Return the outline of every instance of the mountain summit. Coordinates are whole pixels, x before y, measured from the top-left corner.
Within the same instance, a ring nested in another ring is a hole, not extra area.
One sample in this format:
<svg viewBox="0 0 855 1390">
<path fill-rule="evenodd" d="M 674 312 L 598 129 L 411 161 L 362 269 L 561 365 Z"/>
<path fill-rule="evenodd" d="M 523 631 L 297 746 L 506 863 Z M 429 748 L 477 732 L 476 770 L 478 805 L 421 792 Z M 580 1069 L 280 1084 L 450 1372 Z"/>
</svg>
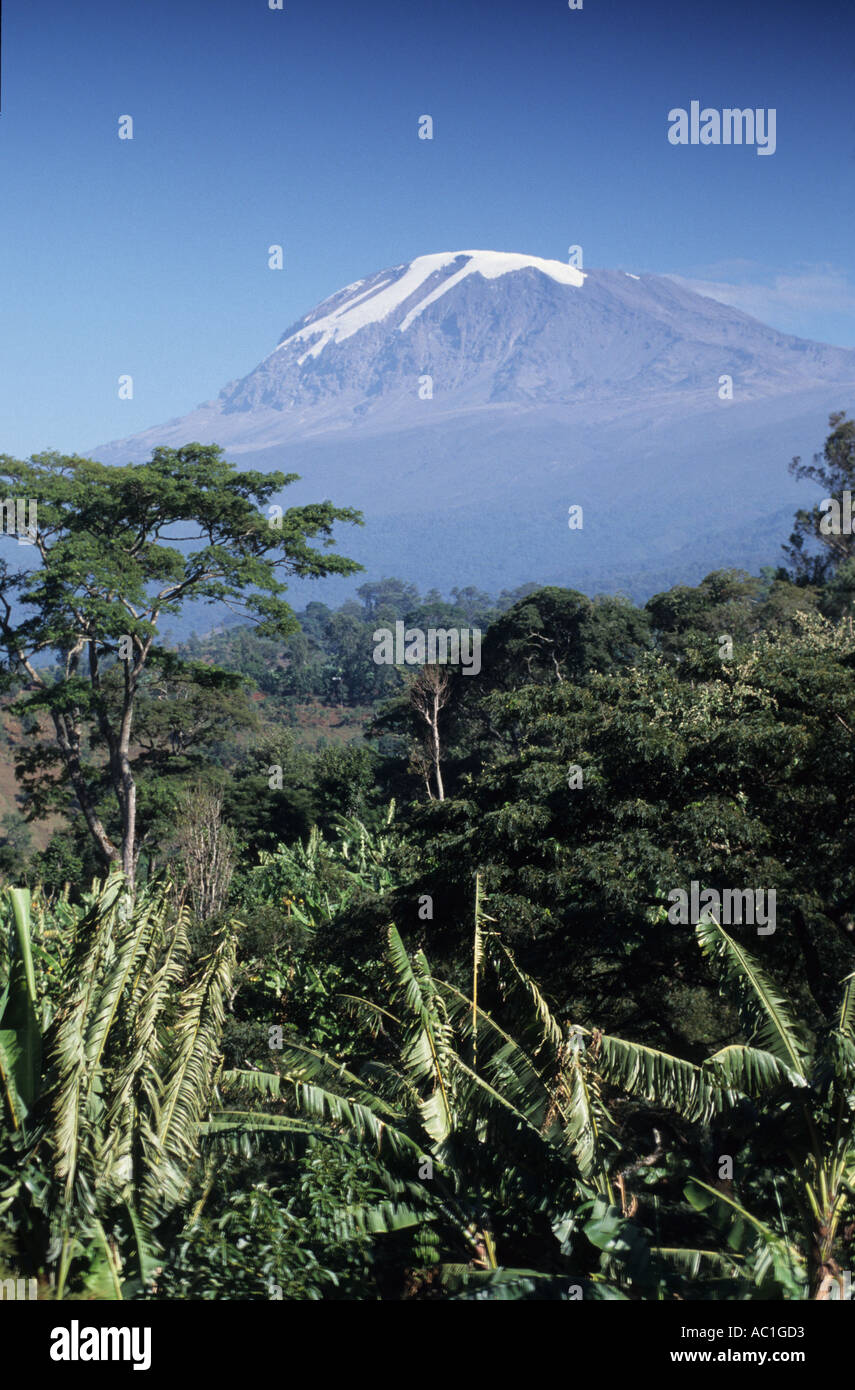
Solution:
<svg viewBox="0 0 855 1390">
<path fill-rule="evenodd" d="M 381 271 L 367 281 L 358 281 L 324 302 L 310 315 L 286 332 L 278 347 L 294 343 L 309 343 L 307 349 L 299 359 L 301 365 L 307 357 L 316 358 L 329 342 L 341 342 L 369 324 L 384 323 L 404 333 L 426 308 L 474 273 L 491 280 L 519 270 L 533 269 L 559 283 L 579 288 L 584 284 L 584 273 L 564 263 L 509 253 L 470 251 L 425 256 L 392 270 Z"/>
<path fill-rule="evenodd" d="M 303 481 L 287 500 L 327 497 L 365 510 L 367 529 L 349 549 L 374 573 L 393 573 L 446 587 L 467 581 L 494 588 L 535 580 L 592 589 L 624 586 L 637 595 L 677 579 L 695 579 L 713 565 L 775 562 L 798 495 L 785 467 L 793 453 L 816 450 L 824 436 L 829 410 L 847 407 L 855 377 L 855 352 L 787 336 L 663 276 L 579 269 L 562 262 L 514 253 L 472 250 L 425 255 L 346 286 L 291 326 L 257 368 L 185 417 L 96 451 L 107 462 L 144 458 L 156 444 L 218 443 L 253 466 L 300 472 Z M 583 529 L 568 534 L 567 513 L 573 503 L 583 506 Z"/>
</svg>

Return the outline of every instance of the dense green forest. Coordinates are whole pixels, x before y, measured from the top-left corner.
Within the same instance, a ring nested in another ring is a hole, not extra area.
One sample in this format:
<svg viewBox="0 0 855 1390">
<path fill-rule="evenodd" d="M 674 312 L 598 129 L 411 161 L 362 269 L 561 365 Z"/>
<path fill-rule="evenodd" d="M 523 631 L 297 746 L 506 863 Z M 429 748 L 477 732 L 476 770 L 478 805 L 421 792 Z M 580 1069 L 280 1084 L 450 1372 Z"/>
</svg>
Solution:
<svg viewBox="0 0 855 1390">
<path fill-rule="evenodd" d="M 799 511 L 778 571 L 720 571 L 637 604 L 535 583 L 497 596 L 454 587 L 447 597 L 394 578 L 363 584 L 336 610 L 316 600 L 294 615 L 285 598 L 287 578 L 355 573 L 341 529 L 360 518 L 327 502 L 267 516 L 288 475 L 239 473 L 218 450 L 191 444 L 123 469 L 53 454 L 0 462 L 6 492 L 39 498 L 39 554 L 25 566 L 10 537 L 1 567 L 2 761 L 15 769 L 18 799 L 0 833 L 0 1278 L 36 1280 L 40 1299 L 808 1299 L 840 1297 L 855 1248 L 855 540 L 818 505 Z M 480 666 L 376 661 L 379 631 L 479 631 Z M 855 422 L 838 414 L 814 463 L 790 466 L 818 492 L 840 499 L 855 486 Z M 210 601 L 218 628 L 174 648 L 158 645 L 158 621 L 190 598 Z M 674 903 L 695 891 L 708 905 L 680 921 Z"/>
</svg>

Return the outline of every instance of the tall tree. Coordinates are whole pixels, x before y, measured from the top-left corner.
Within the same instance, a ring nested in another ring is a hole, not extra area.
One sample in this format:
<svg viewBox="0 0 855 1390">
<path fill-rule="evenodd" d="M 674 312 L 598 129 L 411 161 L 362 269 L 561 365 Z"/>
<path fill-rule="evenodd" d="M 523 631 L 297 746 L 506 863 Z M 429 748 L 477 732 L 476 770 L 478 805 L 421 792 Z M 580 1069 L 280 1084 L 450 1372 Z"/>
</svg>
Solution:
<svg viewBox="0 0 855 1390">
<path fill-rule="evenodd" d="M 421 748 L 414 752 L 413 761 L 422 774 L 429 797 L 433 801 L 432 777 L 436 784 L 436 799 L 442 801 L 446 798 L 442 773 L 442 744 L 440 726 L 440 716 L 451 695 L 452 677 L 447 669 L 437 664 L 425 664 L 408 683 L 408 697 L 410 706 L 423 728 Z"/>
<path fill-rule="evenodd" d="M 519 600 L 490 627 L 484 653 L 484 678 L 478 685 L 490 689 L 581 680 L 593 670 L 608 671 L 630 663 L 651 644 L 647 614 L 619 597 L 601 596 L 593 600 L 579 592 L 548 585 Z"/>
<path fill-rule="evenodd" d="M 679 1051 L 708 1044 L 714 1006 L 685 929 L 662 919 L 669 889 L 698 880 L 721 891 L 735 886 L 774 889 L 777 895 L 777 932 L 757 942 L 767 967 L 780 982 L 791 975 L 791 988 L 805 1017 L 817 1021 L 836 1007 L 837 981 L 855 966 L 855 642 L 849 623 L 830 624 L 816 614 L 802 614 L 799 632 L 762 633 L 743 653 L 702 679 L 685 680 L 679 669 L 659 657 L 643 659 L 635 669 L 592 675 L 584 685 L 553 679 L 482 699 L 490 721 L 492 740 L 483 744 L 483 761 L 452 781 L 445 763 L 446 799 L 442 806 L 409 808 L 409 845 L 416 851 L 419 892 L 432 894 L 436 923 L 448 923 L 441 945 L 452 955 L 462 934 L 456 901 L 474 871 L 481 870 L 497 916 L 525 970 L 547 978 L 554 997 L 581 1021 L 596 1020 L 610 1031 L 634 1030 L 645 1042 Z M 434 928 L 434 953 L 446 926 Z M 660 980 L 673 982 L 664 997 Z"/>
<path fill-rule="evenodd" d="M 71 787 L 103 860 L 120 866 L 132 886 L 140 847 L 137 832 L 137 795 L 132 748 L 135 707 L 145 674 L 165 656 L 157 624 L 191 600 L 224 605 L 271 635 L 289 635 L 299 624 L 284 597 L 287 576 L 310 577 L 352 573 L 361 567 L 345 556 L 325 554 L 309 544 L 317 536 L 329 548 L 335 522 L 360 522 L 360 513 L 324 502 L 286 509 L 264 508 L 297 474 L 238 472 L 218 447 L 191 443 L 179 449 L 156 448 L 149 463 L 113 468 L 83 457 L 44 452 L 25 463 L 0 455 L 0 477 L 8 494 L 37 499 L 38 517 L 33 546 L 25 551 L 37 561 L 14 570 L 0 561 L 0 674 L 22 687 L 21 710 L 49 715 L 56 744 L 43 746 L 45 767 L 59 763 L 62 778 Z M 100 777 L 86 739 L 95 730 L 106 749 L 106 768 L 118 811 L 118 834 L 112 834 L 100 813 L 94 788 Z M 42 664 L 52 655 L 59 662 L 52 672 Z"/>
<path fill-rule="evenodd" d="M 855 558 L 855 536 L 843 513 L 847 511 L 844 494 L 855 492 L 855 420 L 847 418 L 845 412 L 836 412 L 829 416 L 829 432 L 822 453 L 814 455 L 812 463 L 804 463 L 798 456 L 790 463 L 790 472 L 800 480 L 808 480 L 823 489 L 825 502 L 830 499 L 834 506 L 830 509 L 817 504 L 810 509 L 800 509 L 797 513 L 789 545 L 784 547 L 798 582 L 818 583 L 830 575 L 844 562 Z"/>
</svg>

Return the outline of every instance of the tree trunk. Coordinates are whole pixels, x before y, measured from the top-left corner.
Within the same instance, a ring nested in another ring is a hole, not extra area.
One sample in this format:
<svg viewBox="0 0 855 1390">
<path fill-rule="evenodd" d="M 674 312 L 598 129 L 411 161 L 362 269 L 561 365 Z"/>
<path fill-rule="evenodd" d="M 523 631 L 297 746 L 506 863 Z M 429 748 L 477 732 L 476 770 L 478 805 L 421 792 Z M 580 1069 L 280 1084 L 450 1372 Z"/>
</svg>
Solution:
<svg viewBox="0 0 855 1390">
<path fill-rule="evenodd" d="M 115 788 L 122 815 L 122 868 L 130 893 L 134 893 L 136 868 L 138 859 L 136 843 L 136 788 L 129 756 L 135 694 L 140 671 L 144 657 L 139 653 L 133 669 L 125 662 L 125 692 L 123 713 L 118 733 L 114 766 Z"/>
<path fill-rule="evenodd" d="M 425 725 L 422 743 L 423 756 L 427 765 L 432 767 L 437 789 L 437 799 L 443 801 L 445 796 L 441 765 L 440 713 L 450 698 L 450 679 L 447 670 L 437 665 L 424 666 L 410 686 L 409 697 L 411 706 Z M 431 798 L 430 786 L 428 781 L 428 791 Z"/>
<path fill-rule="evenodd" d="M 112 842 L 90 798 L 79 760 L 79 748 L 76 744 L 73 732 L 66 727 L 63 715 L 54 714 L 53 719 L 57 740 L 70 781 L 90 832 L 107 862 L 111 864 L 120 862 L 120 852 Z"/>
<path fill-rule="evenodd" d="M 441 749 L 439 731 L 439 695 L 435 693 L 433 699 L 433 706 L 430 724 L 432 739 L 432 750 L 437 790 L 437 800 L 444 801 L 444 788 L 441 770 Z"/>
<path fill-rule="evenodd" d="M 137 858 L 136 849 L 136 788 L 129 764 L 126 759 L 122 774 L 123 796 L 123 812 L 122 867 L 130 892 L 134 893 Z"/>
</svg>

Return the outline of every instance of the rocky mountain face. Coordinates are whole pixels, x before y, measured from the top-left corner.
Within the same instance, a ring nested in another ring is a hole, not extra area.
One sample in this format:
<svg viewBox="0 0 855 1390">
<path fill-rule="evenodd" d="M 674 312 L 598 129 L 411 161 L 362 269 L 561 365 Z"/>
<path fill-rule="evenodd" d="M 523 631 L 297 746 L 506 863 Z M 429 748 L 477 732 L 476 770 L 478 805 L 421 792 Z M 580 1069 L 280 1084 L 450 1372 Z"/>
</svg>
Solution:
<svg viewBox="0 0 855 1390">
<path fill-rule="evenodd" d="M 790 337 L 660 276 L 591 270 L 517 254 L 469 251 L 425 256 L 361 280 L 333 295 L 285 332 L 277 347 L 253 371 L 186 416 L 95 451 L 106 462 L 142 460 L 156 444 L 218 443 L 246 466 L 299 472 L 302 480 L 285 494 L 288 503 L 324 498 L 365 511 L 366 527 L 342 536 L 342 547 L 365 564 L 370 577 L 394 574 L 445 589 L 470 582 L 493 591 L 535 579 L 594 591 L 624 589 L 638 599 L 673 582 L 694 582 L 715 566 L 777 564 L 796 504 L 808 500 L 786 472 L 791 456 L 821 447 L 830 410 L 849 407 L 855 378 L 855 352 Z M 568 508 L 582 506 L 582 529 L 568 527 Z"/>
</svg>

